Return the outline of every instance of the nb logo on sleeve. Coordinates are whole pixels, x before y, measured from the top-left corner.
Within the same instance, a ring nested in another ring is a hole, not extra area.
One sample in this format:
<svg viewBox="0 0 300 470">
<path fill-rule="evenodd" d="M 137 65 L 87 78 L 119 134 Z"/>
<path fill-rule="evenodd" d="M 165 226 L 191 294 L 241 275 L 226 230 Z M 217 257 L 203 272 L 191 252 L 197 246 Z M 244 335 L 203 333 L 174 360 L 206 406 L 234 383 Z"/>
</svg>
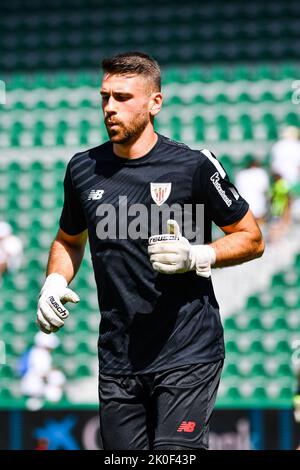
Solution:
<svg viewBox="0 0 300 470">
<path fill-rule="evenodd" d="M 183 421 L 180 425 L 177 430 L 177 432 L 185 432 L 189 433 L 194 432 L 196 425 L 197 424 L 193 421 Z"/>
<path fill-rule="evenodd" d="M 100 200 L 102 197 L 104 193 L 104 190 L 91 190 L 88 197 L 88 200 Z"/>
</svg>

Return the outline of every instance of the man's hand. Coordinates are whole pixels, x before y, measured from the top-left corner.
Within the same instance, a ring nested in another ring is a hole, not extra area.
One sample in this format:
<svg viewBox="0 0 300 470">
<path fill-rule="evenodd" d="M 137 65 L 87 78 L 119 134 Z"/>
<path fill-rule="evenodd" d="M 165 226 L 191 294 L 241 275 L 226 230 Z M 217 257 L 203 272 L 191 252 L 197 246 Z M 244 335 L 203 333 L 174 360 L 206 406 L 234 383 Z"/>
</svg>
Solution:
<svg viewBox="0 0 300 470">
<path fill-rule="evenodd" d="M 195 270 L 197 275 L 207 278 L 211 277 L 211 266 L 216 262 L 216 254 L 213 248 L 208 245 L 191 245 L 187 239 L 181 235 L 179 227 L 176 221 L 170 219 L 167 223 L 167 230 L 168 234 L 159 236 L 154 236 L 149 238 L 149 242 L 148 251 L 153 268 L 160 273 L 167 274 L 183 273 L 188 271 Z M 167 239 L 169 233 L 175 235 L 174 239 Z M 168 240 L 160 241 L 165 238 Z"/>
<path fill-rule="evenodd" d="M 41 291 L 38 304 L 37 317 L 37 322 L 39 327 L 43 332 L 48 334 L 56 331 L 64 325 L 64 320 L 68 317 L 69 313 L 67 309 L 62 305 L 69 301 L 76 304 L 80 299 L 77 294 L 67 287 L 67 281 L 61 274 L 53 273 L 47 277 L 44 285 Z"/>
</svg>

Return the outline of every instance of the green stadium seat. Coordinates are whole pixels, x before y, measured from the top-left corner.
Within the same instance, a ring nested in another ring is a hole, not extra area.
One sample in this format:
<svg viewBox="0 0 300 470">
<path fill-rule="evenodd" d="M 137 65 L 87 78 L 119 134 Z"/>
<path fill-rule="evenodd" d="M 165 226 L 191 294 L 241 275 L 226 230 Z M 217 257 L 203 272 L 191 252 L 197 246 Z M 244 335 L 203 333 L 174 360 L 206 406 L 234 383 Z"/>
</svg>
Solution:
<svg viewBox="0 0 300 470">
<path fill-rule="evenodd" d="M 97 73 L 92 73 L 84 71 L 85 72 L 79 72 L 75 77 L 75 81 L 76 87 L 82 87 L 87 86 L 93 88 L 99 87 L 100 85 L 100 81 L 99 77 Z"/>
<path fill-rule="evenodd" d="M 246 307 L 247 310 L 263 310 L 264 308 L 264 307 L 259 297 L 260 296 L 254 295 L 248 297 Z"/>
<path fill-rule="evenodd" d="M 274 119 L 274 124 L 268 123 L 270 124 L 266 125 L 266 136 L 268 140 L 274 141 L 278 139 L 278 129 L 277 125 Z M 267 161 L 267 165 L 269 162 L 270 161 Z"/>
<path fill-rule="evenodd" d="M 226 397 L 230 399 L 234 402 L 236 400 L 237 400 L 241 399 L 241 394 L 239 389 L 240 388 L 232 386 L 234 387 L 229 387 L 227 390 Z"/>
<path fill-rule="evenodd" d="M 283 295 L 275 295 L 272 299 L 270 304 L 269 307 L 269 308 L 274 309 L 282 308 L 283 309 L 287 309 L 288 307 L 287 301 L 285 296 Z"/>
<path fill-rule="evenodd" d="M 267 393 L 265 387 L 256 387 L 252 395 L 252 398 L 259 400 L 263 400 L 267 399 Z"/>
<path fill-rule="evenodd" d="M 219 93 L 215 98 L 214 102 L 217 104 L 230 104 L 231 101 L 228 95 L 224 93 Z"/>
<path fill-rule="evenodd" d="M 87 354 L 90 352 L 88 343 L 86 341 L 82 341 L 78 344 L 77 351 L 78 353 L 83 354 Z M 78 330 L 77 331 L 88 333 L 88 327 L 89 326 L 85 325 L 85 329 L 82 329 L 83 322 L 80 322 L 77 326 Z"/>
<path fill-rule="evenodd" d="M 265 64 L 257 67 L 252 70 L 252 79 L 256 81 L 263 80 L 273 80 L 274 76 L 274 71 L 272 67 Z"/>
<path fill-rule="evenodd" d="M 61 110 L 68 110 L 72 108 L 72 107 L 69 101 L 65 99 L 62 99 L 64 100 L 60 100 L 58 103 L 57 102 L 56 109 Z"/>
<path fill-rule="evenodd" d="M 29 171 L 32 178 L 35 175 L 37 175 L 39 179 L 41 175 L 41 174 L 44 170 L 44 166 L 42 162 L 37 160 L 36 160 L 32 162 L 29 167 Z"/>
<path fill-rule="evenodd" d="M 207 100 L 204 94 L 195 93 L 191 98 L 191 100 L 190 104 L 195 106 L 198 105 L 207 104 Z"/>
<path fill-rule="evenodd" d="M 270 91 L 264 91 L 266 92 L 262 93 L 259 99 L 259 102 L 268 102 L 272 103 L 277 101 L 276 96 Z"/>
<path fill-rule="evenodd" d="M 7 90 L 9 91 L 13 91 L 19 89 L 28 89 L 28 85 L 27 80 L 24 74 L 12 74 L 8 80 L 7 81 Z"/>
<path fill-rule="evenodd" d="M 4 336 L 5 335 L 11 333 L 15 333 L 15 330 L 13 322 L 7 321 L 6 321 L 2 328 L 2 332 Z"/>
<path fill-rule="evenodd" d="M 229 127 L 230 129 L 228 118 L 224 115 L 218 115 L 216 119 L 216 125 L 218 132 L 218 136 L 220 140 L 228 140 L 229 138 Z"/>
<path fill-rule="evenodd" d="M 240 81 L 244 80 L 248 81 L 252 79 L 252 73 L 250 68 L 246 66 L 237 64 L 237 66 L 233 68 L 232 72 L 233 74 L 233 80 L 236 81 Z"/>
<path fill-rule="evenodd" d="M 14 394 L 13 393 L 9 387 L 1 387 L 0 392 L 0 401 L 11 400 L 15 398 Z"/>
<path fill-rule="evenodd" d="M 168 69 L 164 70 L 163 79 L 164 86 L 165 85 L 172 83 L 182 83 L 183 77 L 182 79 L 182 74 L 180 70 L 175 68 L 170 68 L 172 69 Z"/>
<path fill-rule="evenodd" d="M 33 145 L 36 146 L 43 146 L 44 140 L 44 134 L 46 130 L 46 127 L 44 122 L 42 121 L 37 121 L 34 126 L 32 131 L 33 135 Z"/>
<path fill-rule="evenodd" d="M 226 350 L 228 354 L 231 353 L 238 353 L 240 352 L 237 344 L 236 341 L 232 340 L 228 340 L 227 342 L 226 340 Z"/>
<path fill-rule="evenodd" d="M 293 377 L 293 371 L 290 364 L 288 363 L 283 363 L 281 364 L 280 364 L 277 370 L 277 376 L 286 377 Z"/>
<path fill-rule="evenodd" d="M 82 364 L 77 367 L 75 375 L 76 377 L 77 378 L 81 378 L 86 377 L 91 375 L 91 373 L 90 368 L 86 365 L 84 364 Z"/>
<path fill-rule="evenodd" d="M 252 140 L 253 138 L 253 125 L 251 117 L 247 114 L 244 114 L 239 117 L 239 124 L 242 130 L 243 139 L 248 140 Z"/>
<path fill-rule="evenodd" d="M 26 108 L 26 107 L 25 103 L 21 101 L 18 101 L 14 103 L 13 107 L 14 111 L 16 111 L 25 110 Z"/>
<path fill-rule="evenodd" d="M 19 176 L 23 169 L 21 163 L 16 161 L 15 161 L 8 163 L 7 170 L 7 175 L 13 179 L 18 176 Z"/>
<path fill-rule="evenodd" d="M 279 78 L 283 80 L 286 79 L 293 79 L 294 81 L 295 77 L 297 77 L 299 73 L 299 69 L 294 64 L 290 64 L 282 63 L 283 64 L 278 64 L 279 70 Z"/>
<path fill-rule="evenodd" d="M 209 81 L 213 82 L 218 81 L 230 81 L 231 77 L 230 76 L 230 70 L 223 67 L 214 66 L 213 68 L 212 66 L 209 76 Z"/>
<path fill-rule="evenodd" d="M 183 126 L 182 123 L 181 119 L 177 116 L 172 116 L 170 120 L 171 135 L 174 140 L 181 141 L 181 134 Z"/>
<path fill-rule="evenodd" d="M 285 117 L 285 121 L 287 125 L 292 126 L 300 127 L 300 118 L 298 113 L 294 112 L 289 112 Z"/>
<path fill-rule="evenodd" d="M 46 74 L 42 72 L 38 73 L 35 73 L 33 77 L 33 79 L 31 83 L 31 88 L 34 89 L 44 88 L 47 89 L 51 89 L 51 80 L 49 80 L 49 75 Z"/>
<path fill-rule="evenodd" d="M 173 106 L 174 105 L 179 105 L 179 106 L 184 104 L 184 101 L 182 97 L 178 95 L 172 95 L 167 101 L 167 105 Z"/>
<path fill-rule="evenodd" d="M 43 100 L 40 100 L 36 102 L 34 106 L 34 109 L 37 110 L 41 111 L 42 110 L 48 111 L 50 108 L 47 102 Z"/>
<path fill-rule="evenodd" d="M 200 116 L 195 116 L 195 118 L 193 120 L 193 125 L 195 140 L 198 141 L 204 141 L 205 139 L 205 123 L 204 119 Z"/>
<path fill-rule="evenodd" d="M 259 330 L 263 330 L 264 328 L 260 318 L 258 317 L 252 317 L 254 318 L 250 318 L 248 324 L 245 329 L 246 331 Z"/>
<path fill-rule="evenodd" d="M 191 67 L 186 70 L 186 75 L 185 73 L 187 83 L 195 83 L 199 82 L 199 83 L 207 81 L 206 80 L 206 76 L 203 70 L 199 67 Z"/>
<path fill-rule="evenodd" d="M 292 389 L 288 387 L 284 387 L 280 389 L 279 398 L 282 399 L 286 400 L 286 402 L 291 402 L 293 397 L 293 390 L 290 390 Z"/>
<path fill-rule="evenodd" d="M 7 364 L 3 364 L 5 365 L 1 365 L 0 374 L 1 379 L 11 379 L 15 377 L 15 372 L 13 368 L 9 365 Z"/>
<path fill-rule="evenodd" d="M 284 340 L 282 340 L 278 342 L 276 346 L 276 351 L 282 353 L 291 353 L 291 347 L 288 341 Z"/>
<path fill-rule="evenodd" d="M 224 371 L 224 375 L 230 376 L 232 377 L 239 376 L 240 374 L 239 370 L 236 364 L 232 363 L 230 363 L 226 365 Z"/>
<path fill-rule="evenodd" d="M 61 120 L 57 123 L 55 131 L 56 137 L 56 145 L 65 145 L 66 141 L 65 142 L 66 136 L 66 134 L 69 128 L 67 121 Z"/>
<path fill-rule="evenodd" d="M 79 320 L 77 324 L 77 330 L 81 332 L 86 332 L 86 333 L 90 331 L 88 320 L 82 320 Z M 86 342 L 84 342 L 79 344 L 78 349 L 82 348 L 81 352 L 88 352 L 89 350 L 88 346 Z"/>
<path fill-rule="evenodd" d="M 79 109 L 92 109 L 94 106 L 92 101 L 88 99 L 85 98 L 79 102 Z M 89 124 L 90 126 L 90 122 L 88 121 L 84 121 Z"/>
<path fill-rule="evenodd" d="M 265 351 L 263 344 L 260 340 L 254 340 L 251 345 L 251 349 L 250 347 L 251 352 L 256 353 L 264 353 Z"/>
<path fill-rule="evenodd" d="M 265 377 L 268 375 L 265 369 L 264 364 L 256 363 L 255 363 L 251 369 L 250 375 L 254 378 L 261 377 Z"/>
<path fill-rule="evenodd" d="M 59 173 L 64 173 L 66 168 L 66 162 L 62 160 L 56 160 L 53 166 L 53 169 L 55 173 L 61 172 Z M 62 183 L 58 182 L 59 183 L 59 187 L 62 185 L 60 184 Z"/>
<path fill-rule="evenodd" d="M 18 121 L 15 121 L 12 126 L 10 130 L 10 142 L 12 146 L 19 147 L 21 143 L 21 137 L 24 131 L 24 127 L 22 123 Z"/>
<path fill-rule="evenodd" d="M 224 321 L 224 328 L 228 330 L 238 330 L 238 326 L 236 321 L 236 317 L 234 316 L 230 316 L 232 317 L 227 317 Z"/>
<path fill-rule="evenodd" d="M 286 318 L 285 318 L 282 316 L 281 316 L 276 319 L 275 320 L 273 325 L 273 329 L 274 331 L 279 330 L 283 330 L 288 331 L 289 329 L 289 327 Z"/>
<path fill-rule="evenodd" d="M 250 94 L 246 92 L 242 92 L 238 97 L 238 100 L 237 100 L 239 104 L 252 103 L 254 102 L 254 100 Z"/>
<path fill-rule="evenodd" d="M 272 288 L 276 288 L 279 287 L 286 288 L 288 285 L 285 278 L 285 272 L 279 272 L 281 273 L 276 273 L 272 278 L 271 284 Z"/>
</svg>

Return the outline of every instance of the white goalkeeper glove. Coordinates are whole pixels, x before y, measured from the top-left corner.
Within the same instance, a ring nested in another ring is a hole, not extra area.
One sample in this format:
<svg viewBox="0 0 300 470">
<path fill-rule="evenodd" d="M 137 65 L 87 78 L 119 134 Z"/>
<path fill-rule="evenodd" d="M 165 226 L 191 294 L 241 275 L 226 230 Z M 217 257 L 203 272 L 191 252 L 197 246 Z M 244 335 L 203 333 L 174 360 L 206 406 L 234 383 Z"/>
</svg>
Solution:
<svg viewBox="0 0 300 470">
<path fill-rule="evenodd" d="M 211 277 L 211 266 L 216 262 L 216 254 L 214 249 L 208 245 L 191 245 L 187 239 L 181 235 L 178 223 L 174 220 L 170 219 L 167 223 L 167 234 L 153 236 L 149 238 L 148 252 L 150 256 L 150 262 L 152 263 L 153 269 L 161 273 L 166 274 L 184 273 L 185 272 L 195 270 L 197 275 L 207 278 Z"/>
<path fill-rule="evenodd" d="M 56 331 L 64 325 L 64 320 L 68 317 L 69 312 L 63 305 L 67 302 L 77 303 L 80 299 L 77 294 L 67 287 L 67 282 L 63 275 L 56 273 L 52 273 L 47 278 L 41 290 L 38 304 L 37 317 L 37 322 L 41 331 L 48 334 Z"/>
</svg>

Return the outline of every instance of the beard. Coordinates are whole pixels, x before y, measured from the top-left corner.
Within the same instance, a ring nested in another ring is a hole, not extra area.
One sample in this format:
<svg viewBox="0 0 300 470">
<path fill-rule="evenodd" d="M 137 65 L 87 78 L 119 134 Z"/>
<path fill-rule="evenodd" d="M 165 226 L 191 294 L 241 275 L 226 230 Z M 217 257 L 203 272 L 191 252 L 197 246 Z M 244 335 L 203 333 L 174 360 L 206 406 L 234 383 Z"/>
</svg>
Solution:
<svg viewBox="0 0 300 470">
<path fill-rule="evenodd" d="M 148 117 L 144 116 L 143 118 L 136 119 L 132 121 L 126 126 L 122 123 L 116 120 L 117 127 L 113 127 L 111 128 L 105 123 L 109 138 L 112 143 L 121 144 L 128 144 L 133 142 L 137 140 L 147 126 L 149 121 Z"/>
</svg>

